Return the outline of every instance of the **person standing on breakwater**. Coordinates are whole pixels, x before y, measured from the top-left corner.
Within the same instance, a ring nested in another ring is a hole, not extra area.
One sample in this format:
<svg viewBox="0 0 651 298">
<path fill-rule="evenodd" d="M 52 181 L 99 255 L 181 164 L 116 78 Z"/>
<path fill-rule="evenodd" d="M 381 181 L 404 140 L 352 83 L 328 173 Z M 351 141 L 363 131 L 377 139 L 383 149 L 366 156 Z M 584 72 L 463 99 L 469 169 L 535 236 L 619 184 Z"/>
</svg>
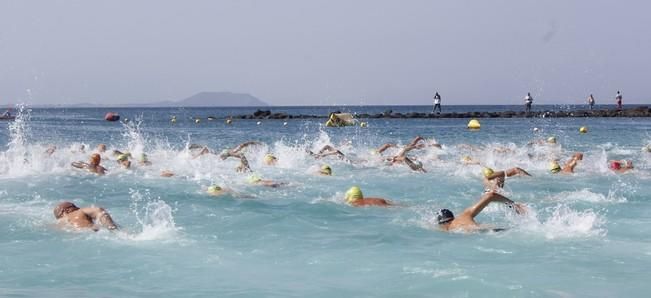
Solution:
<svg viewBox="0 0 651 298">
<path fill-rule="evenodd" d="M 530 113 L 531 111 L 531 107 L 533 102 L 533 98 L 531 96 L 529 92 L 525 98 L 524 97 L 525 103 L 525 111 L 526 113 Z"/>
<path fill-rule="evenodd" d="M 432 113 L 435 113 L 437 108 L 438 108 L 439 113 L 441 113 L 441 97 L 438 92 L 436 92 L 433 98 L 433 101 L 434 105 Z"/>
<path fill-rule="evenodd" d="M 587 100 L 589 107 L 590 110 L 593 110 L 593 107 L 595 103 L 595 100 L 592 94 L 590 94 Z"/>
<path fill-rule="evenodd" d="M 622 98 L 623 98 L 620 92 L 621 91 L 617 91 L 617 93 L 616 98 L 615 96 L 617 106 L 617 110 L 621 111 L 622 109 Z"/>
</svg>

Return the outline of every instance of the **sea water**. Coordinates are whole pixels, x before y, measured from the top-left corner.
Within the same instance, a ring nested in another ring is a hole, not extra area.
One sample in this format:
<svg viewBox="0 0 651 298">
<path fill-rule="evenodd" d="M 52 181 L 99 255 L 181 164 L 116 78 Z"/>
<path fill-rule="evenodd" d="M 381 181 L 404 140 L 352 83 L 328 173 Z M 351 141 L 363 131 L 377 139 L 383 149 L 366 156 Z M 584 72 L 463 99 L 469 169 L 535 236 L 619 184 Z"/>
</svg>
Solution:
<svg viewBox="0 0 651 298">
<path fill-rule="evenodd" d="M 651 289 L 647 276 L 651 263 L 651 154 L 640 149 L 651 142 L 651 118 L 481 119 L 481 131 L 466 130 L 467 119 L 368 119 L 368 127 L 325 128 L 321 120 L 234 120 L 231 125 L 205 117 L 253 113 L 251 108 L 216 109 L 146 108 L 115 109 L 129 122 L 104 122 L 105 109 L 33 109 L 22 107 L 16 121 L 0 123 L 0 295 L 14 297 L 199 297 L 468 297 L 532 296 L 537 297 L 646 297 Z M 496 169 L 523 167 L 533 176 L 508 178 L 503 194 L 528 206 L 530 212 L 520 217 L 501 204 L 490 205 L 476 218 L 478 222 L 508 229 L 503 232 L 470 234 L 438 232 L 435 212 L 446 207 L 457 214 L 481 197 L 481 167 L 461 164 L 462 156 L 471 156 Z M 53 206 L 66 199 L 80 206 L 106 207 L 122 231 L 77 232 L 58 228 L 52 213 Z M 264 143 L 244 151 L 254 172 L 261 177 L 289 183 L 277 189 L 248 184 L 247 175 L 235 172 L 236 162 L 208 154 L 194 159 L 188 144 L 202 144 L 218 152 L 250 139 Z M 401 165 L 387 166 L 373 150 L 385 143 L 407 144 L 417 134 L 444 146 L 414 151 L 409 155 L 422 162 L 428 173 L 416 173 Z M 101 177 L 70 167 L 71 161 L 85 161 L 100 143 L 136 156 L 146 152 L 153 165 L 121 169 L 111 154 L 105 152 L 102 164 L 110 171 Z M 360 186 L 366 196 L 386 198 L 402 205 L 394 208 L 353 208 L 344 203 L 343 195 L 352 184 Z M 573 175 L 552 175 L 547 171 L 550 158 L 564 161 L 574 152 L 586 153 Z M 306 150 L 316 151 L 326 144 L 339 148 L 352 163 L 333 158 L 314 160 Z M 609 159 L 631 159 L 637 169 L 625 174 L 615 174 L 606 167 Z M 218 197 L 208 196 L 205 191 L 213 183 L 231 189 L 235 194 Z M 326 114 L 336 108 L 281 108 L 288 113 Z M 375 107 L 374 113 L 386 110 L 428 112 L 429 107 Z M 553 135 L 558 139 L 558 146 L 529 144 Z M 267 152 L 278 156 L 277 166 L 265 166 L 262 159 Z M 325 162 L 334 169 L 331 178 L 315 174 Z M 174 178 L 159 177 L 162 170 L 175 172 Z M 45 153 L 49 145 L 58 148 L 51 156 Z M 578 134 L 579 126 L 588 126 L 588 134 Z M 352 112 L 366 112 L 362 106 Z"/>
</svg>

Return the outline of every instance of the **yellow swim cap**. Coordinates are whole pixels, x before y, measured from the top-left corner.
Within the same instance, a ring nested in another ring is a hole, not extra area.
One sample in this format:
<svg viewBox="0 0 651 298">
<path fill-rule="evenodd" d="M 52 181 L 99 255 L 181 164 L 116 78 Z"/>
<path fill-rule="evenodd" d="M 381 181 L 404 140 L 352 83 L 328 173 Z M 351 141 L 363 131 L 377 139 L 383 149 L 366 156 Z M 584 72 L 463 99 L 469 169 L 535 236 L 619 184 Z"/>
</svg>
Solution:
<svg viewBox="0 0 651 298">
<path fill-rule="evenodd" d="M 222 188 L 220 186 L 216 185 L 210 185 L 212 186 L 208 187 L 207 192 L 210 193 L 216 193 L 222 191 Z"/>
<path fill-rule="evenodd" d="M 486 167 L 484 168 L 483 169 L 483 174 L 486 178 L 487 177 L 491 176 L 494 172 L 494 170 L 492 168 Z"/>
<path fill-rule="evenodd" d="M 460 159 L 464 162 L 471 162 L 472 160 L 473 159 L 469 156 L 465 156 Z"/>
<path fill-rule="evenodd" d="M 561 171 L 561 168 L 557 161 L 551 161 L 549 165 L 549 169 L 551 173 L 557 173 Z"/>
<path fill-rule="evenodd" d="M 264 157 L 264 162 L 267 164 L 271 164 L 277 161 L 277 159 L 274 155 L 270 154 L 266 154 Z"/>
<path fill-rule="evenodd" d="M 263 179 L 259 177 L 260 176 L 254 174 L 254 175 L 249 176 L 247 180 L 248 180 L 249 183 L 254 184 L 261 181 Z"/>
<path fill-rule="evenodd" d="M 227 124 L 232 124 L 232 120 L 230 119 L 228 119 L 224 122 Z"/>
<path fill-rule="evenodd" d="M 129 159 L 130 155 L 129 153 L 124 153 L 126 154 L 122 154 L 118 155 L 117 160 L 120 161 L 125 161 Z"/>
<path fill-rule="evenodd" d="M 587 133 L 588 131 L 587 127 L 583 126 L 584 127 L 580 127 L 579 130 L 580 133 Z"/>
<path fill-rule="evenodd" d="M 554 136 L 550 136 L 547 140 L 548 143 L 552 144 L 556 144 L 556 138 Z"/>
<path fill-rule="evenodd" d="M 365 122 L 361 122 L 360 125 L 360 127 L 367 127 L 367 123 Z"/>
<path fill-rule="evenodd" d="M 330 175 L 332 174 L 332 170 L 330 166 L 326 164 L 321 167 L 320 173 L 326 175 Z"/>
<path fill-rule="evenodd" d="M 350 203 L 363 199 L 363 195 L 361 189 L 357 186 L 353 186 L 346 192 L 345 197 L 347 202 Z"/>
</svg>

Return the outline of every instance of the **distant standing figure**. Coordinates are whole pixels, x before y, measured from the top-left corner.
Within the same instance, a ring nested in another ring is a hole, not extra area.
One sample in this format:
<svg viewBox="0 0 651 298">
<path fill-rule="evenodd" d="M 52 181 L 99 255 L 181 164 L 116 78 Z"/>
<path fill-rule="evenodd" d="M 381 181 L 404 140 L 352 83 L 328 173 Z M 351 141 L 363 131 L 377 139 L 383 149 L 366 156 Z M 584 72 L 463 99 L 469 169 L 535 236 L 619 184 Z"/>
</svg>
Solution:
<svg viewBox="0 0 651 298">
<path fill-rule="evenodd" d="M 622 110 L 622 98 L 623 98 L 619 90 L 618 92 L 617 90 L 617 94 L 615 100 L 616 98 L 617 110 Z"/>
<path fill-rule="evenodd" d="M 593 110 L 593 107 L 595 103 L 595 100 L 592 94 L 590 94 L 587 101 L 589 106 L 589 109 L 592 110 Z"/>
<path fill-rule="evenodd" d="M 437 91 L 433 98 L 434 107 L 432 112 L 435 113 L 437 108 L 438 108 L 439 113 L 441 113 L 441 97 Z"/>
<path fill-rule="evenodd" d="M 533 102 L 533 98 L 531 96 L 529 92 L 525 98 L 524 97 L 525 103 L 525 111 L 526 113 L 530 113 L 531 111 L 531 107 Z"/>
</svg>

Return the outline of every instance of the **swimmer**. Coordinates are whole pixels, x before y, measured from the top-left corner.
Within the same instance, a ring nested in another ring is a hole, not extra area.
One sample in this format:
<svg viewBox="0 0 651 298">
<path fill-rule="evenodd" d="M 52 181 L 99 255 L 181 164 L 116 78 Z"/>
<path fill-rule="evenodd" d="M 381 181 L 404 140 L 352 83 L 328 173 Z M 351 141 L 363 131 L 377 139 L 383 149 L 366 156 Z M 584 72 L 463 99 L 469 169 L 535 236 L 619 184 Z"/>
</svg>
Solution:
<svg viewBox="0 0 651 298">
<path fill-rule="evenodd" d="M 632 161 L 628 160 L 610 160 L 608 161 L 609 169 L 617 173 L 624 173 L 630 170 L 634 169 L 634 167 Z"/>
<path fill-rule="evenodd" d="M 559 172 L 567 174 L 568 173 L 574 173 L 574 170 L 577 165 L 579 161 L 583 159 L 583 154 L 581 153 L 575 153 L 565 164 L 563 167 L 560 166 L 557 160 L 553 160 L 550 164 L 550 168 L 549 168 L 551 173 L 559 173 Z"/>
<path fill-rule="evenodd" d="M 48 156 L 54 155 L 52 154 L 56 151 L 57 147 L 53 145 L 50 145 L 45 152 Z"/>
<path fill-rule="evenodd" d="M 432 141 L 428 142 L 424 138 L 420 136 L 417 136 L 406 146 L 413 147 L 413 149 L 422 149 L 426 147 L 432 147 L 440 149 L 442 149 L 442 145 L 436 142 L 436 140 L 432 139 Z"/>
<path fill-rule="evenodd" d="M 126 169 L 129 169 L 131 165 L 131 160 L 130 162 L 129 157 L 132 155 L 129 153 L 124 153 L 119 155 L 118 154 L 117 160 L 116 160 L 119 165 Z"/>
<path fill-rule="evenodd" d="M 160 174 L 161 177 L 173 177 L 175 175 L 172 171 L 168 170 L 162 170 Z"/>
<path fill-rule="evenodd" d="M 254 175 L 249 176 L 247 180 L 251 184 L 253 184 L 268 187 L 275 188 L 288 184 L 285 182 L 277 182 L 272 180 L 264 179 L 254 174 Z"/>
<path fill-rule="evenodd" d="M 97 147 L 97 151 L 98 153 L 102 153 L 106 152 L 107 148 L 108 147 L 104 144 L 99 144 Z"/>
<path fill-rule="evenodd" d="M 478 161 L 469 156 L 465 156 L 461 158 L 461 162 L 465 165 L 481 165 L 481 162 Z"/>
<path fill-rule="evenodd" d="M 323 176 L 331 176 L 332 174 L 332 170 L 330 166 L 326 164 L 325 164 L 323 165 L 322 165 L 318 173 Z"/>
<path fill-rule="evenodd" d="M 380 198 L 365 198 L 361 190 L 358 186 L 352 186 L 345 194 L 345 198 L 346 202 L 352 206 L 356 207 L 367 206 L 383 206 L 385 207 L 395 205 L 392 203 L 384 199 Z"/>
<path fill-rule="evenodd" d="M 227 159 L 228 157 L 240 155 L 241 151 L 242 151 L 247 148 L 247 147 L 252 146 L 262 145 L 262 143 L 255 141 L 248 141 L 243 143 L 242 143 L 232 149 L 226 149 L 222 151 L 219 155 L 219 157 L 223 160 Z"/>
<path fill-rule="evenodd" d="M 139 159 L 139 165 L 144 166 L 149 166 L 153 164 L 148 160 L 148 158 L 147 154 L 143 153 L 141 153 Z"/>
<path fill-rule="evenodd" d="M 84 144 L 80 144 L 77 150 L 73 149 L 70 151 L 73 153 L 85 153 L 85 146 Z"/>
<path fill-rule="evenodd" d="M 216 197 L 224 195 L 230 192 L 229 190 L 225 189 L 218 185 L 214 184 L 210 186 L 209 186 L 206 191 L 210 196 L 214 196 Z"/>
<path fill-rule="evenodd" d="M 337 149 L 330 145 L 325 145 L 323 148 L 316 153 L 314 153 L 310 150 L 306 150 L 308 154 L 316 159 L 320 159 L 326 157 L 334 155 L 338 157 L 340 159 L 350 162 L 341 151 Z"/>
<path fill-rule="evenodd" d="M 82 169 L 86 169 L 91 172 L 100 175 L 104 175 L 107 170 L 107 169 L 100 165 L 101 159 L 100 155 L 97 153 L 93 153 L 90 157 L 89 161 L 88 163 L 80 162 L 73 162 L 71 165 L 74 167 Z"/>
<path fill-rule="evenodd" d="M 269 166 L 273 166 L 273 165 L 277 164 L 278 158 L 271 154 L 266 154 L 263 160 L 265 164 Z"/>
<path fill-rule="evenodd" d="M 444 231 L 457 231 L 470 232 L 477 231 L 494 230 L 487 226 L 478 224 L 474 219 L 490 202 L 500 202 L 505 204 L 510 208 L 514 209 L 517 214 L 524 214 L 528 211 L 525 206 L 515 202 L 501 195 L 494 192 L 487 192 L 481 196 L 480 200 L 472 206 L 464 210 L 459 216 L 455 217 L 451 211 L 447 209 L 442 209 L 438 212 L 437 221 L 440 229 Z"/>
<path fill-rule="evenodd" d="M 496 191 L 504 187 L 505 182 L 507 177 L 510 177 L 518 175 L 527 176 L 531 176 L 528 172 L 521 168 L 516 167 L 502 171 L 496 171 L 486 166 L 483 170 L 483 183 L 486 191 Z"/>
<path fill-rule="evenodd" d="M 91 229 L 94 231 L 98 231 L 99 227 L 97 223 L 109 230 L 117 230 L 118 227 L 113 220 L 110 215 L 105 209 L 97 207 L 90 207 L 80 208 L 70 202 L 62 202 L 55 207 L 53 211 L 55 217 L 58 221 L 58 225 L 66 225 L 71 226 L 77 229 Z"/>
<path fill-rule="evenodd" d="M 529 142 L 527 145 L 531 146 L 532 145 L 555 145 L 557 144 L 557 140 L 555 136 L 551 136 L 546 139 L 547 140 L 542 140 L 542 139 Z"/>
<path fill-rule="evenodd" d="M 419 172 L 423 172 L 423 173 L 427 172 L 423 167 L 421 162 L 415 161 L 406 156 L 406 154 L 417 147 L 411 143 L 406 146 L 396 155 L 385 160 L 390 164 L 388 165 L 393 165 L 403 163 L 407 165 L 411 170 Z"/>
</svg>

